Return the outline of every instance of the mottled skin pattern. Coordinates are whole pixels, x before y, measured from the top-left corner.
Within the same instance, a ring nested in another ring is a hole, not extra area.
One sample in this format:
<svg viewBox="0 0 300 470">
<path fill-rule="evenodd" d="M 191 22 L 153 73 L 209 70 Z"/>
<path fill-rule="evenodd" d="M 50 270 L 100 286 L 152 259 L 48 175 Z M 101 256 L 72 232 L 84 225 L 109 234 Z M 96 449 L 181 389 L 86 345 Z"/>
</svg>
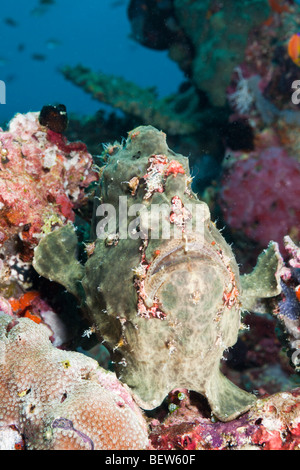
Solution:
<svg viewBox="0 0 300 470">
<path fill-rule="evenodd" d="M 94 252 L 86 263 L 85 270 L 75 259 L 76 237 L 70 225 L 53 232 L 42 240 L 35 253 L 34 266 L 39 273 L 63 284 L 80 298 L 84 296 L 88 315 L 113 355 L 117 376 L 131 388 L 139 405 L 147 410 L 157 407 L 172 389 L 182 387 L 194 390 L 206 396 L 213 412 L 220 420 L 227 421 L 250 409 L 256 397 L 239 389 L 220 373 L 219 366 L 224 350 L 235 344 L 240 326 L 241 294 L 239 271 L 231 249 L 211 220 L 207 205 L 197 199 L 190 188 L 191 181 L 187 158 L 174 153 L 167 147 L 165 134 L 150 126 L 138 128 L 131 132 L 124 147 L 111 147 L 109 159 L 100 179 L 98 204 L 110 203 L 117 209 L 117 232 L 120 233 L 118 208 L 120 196 L 127 196 L 128 209 L 139 202 L 142 209 L 138 229 L 145 234 L 147 212 L 156 204 L 167 204 L 170 209 L 166 218 L 172 235 L 167 239 L 162 239 L 162 223 L 157 224 L 159 236 L 155 238 L 151 229 L 145 239 L 128 237 L 118 238 L 110 232 L 105 239 L 96 239 Z M 132 222 L 138 216 L 135 212 L 127 221 Z M 95 218 L 95 228 L 99 227 Z M 192 213 L 186 210 L 192 207 Z"/>
</svg>

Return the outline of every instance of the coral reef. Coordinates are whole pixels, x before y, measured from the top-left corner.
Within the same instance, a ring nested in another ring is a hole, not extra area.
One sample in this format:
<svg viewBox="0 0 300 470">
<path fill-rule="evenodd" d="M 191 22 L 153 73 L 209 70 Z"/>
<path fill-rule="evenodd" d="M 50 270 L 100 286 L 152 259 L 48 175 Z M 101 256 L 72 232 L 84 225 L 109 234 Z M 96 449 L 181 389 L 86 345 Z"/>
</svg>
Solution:
<svg viewBox="0 0 300 470">
<path fill-rule="evenodd" d="M 37 324 L 29 318 L 19 318 L 1 313 L 0 320 L 0 450 L 44 449 L 83 450 L 101 449 L 204 450 L 255 449 L 260 450 L 295 450 L 299 448 L 299 388 L 293 390 L 259 398 L 250 410 L 237 419 L 225 423 L 218 421 L 211 416 L 209 406 L 201 396 L 186 389 L 175 389 L 167 397 L 168 410 L 162 408 L 156 417 L 145 417 L 133 401 L 130 391 L 116 379 L 115 375 L 100 368 L 96 361 L 80 354 L 57 349 L 51 345 L 49 339 L 51 332 L 43 323 Z"/>
<path fill-rule="evenodd" d="M 74 208 L 78 208 L 86 199 L 84 190 L 92 181 L 96 181 L 98 175 L 92 170 L 93 159 L 82 142 L 74 143 L 68 143 L 63 135 L 52 131 L 39 123 L 39 113 L 30 112 L 24 115 L 18 114 L 10 121 L 8 130 L 0 132 L 1 157 L 0 164 L 0 241 L 1 253 L 5 252 L 5 243 L 9 244 L 14 239 L 19 238 L 22 249 L 18 251 L 23 255 L 23 261 L 28 261 L 32 259 L 33 250 L 42 234 L 50 230 L 54 224 L 62 225 L 75 219 Z"/>
<path fill-rule="evenodd" d="M 190 135 L 203 130 L 213 122 L 224 119 L 224 112 L 219 117 L 220 110 L 226 103 L 226 89 L 229 85 L 234 68 L 242 62 L 249 32 L 268 18 L 270 11 L 267 0 L 242 1 L 237 6 L 227 2 L 223 4 L 210 0 L 199 3 L 181 0 L 162 4 L 152 0 L 141 3 L 133 0 L 127 9 L 132 25 L 134 38 L 147 47 L 158 49 L 168 48 L 170 57 L 177 62 L 184 72 L 188 80 L 175 94 L 159 99 L 154 87 L 146 89 L 116 76 L 110 76 L 102 72 L 97 73 L 82 65 L 72 66 L 65 66 L 60 70 L 66 78 L 89 93 L 97 100 L 117 108 L 138 120 L 138 124 L 150 124 L 172 135 Z"/>
<path fill-rule="evenodd" d="M 120 79 L 94 73 L 83 67 L 66 67 L 62 70 L 66 77 L 92 94 L 95 98 L 115 106 L 136 117 L 134 124 L 151 124 L 174 136 L 181 136 L 180 143 L 175 139 L 173 147 L 180 153 L 190 154 L 197 172 L 203 161 L 202 151 L 211 157 L 211 167 L 218 168 L 224 156 L 225 175 L 219 184 L 227 186 L 227 193 L 231 190 L 236 203 L 234 172 L 237 178 L 247 164 L 239 161 L 232 169 L 231 189 L 226 183 L 228 160 L 249 160 L 254 166 L 266 168 L 258 175 L 261 180 L 266 177 L 269 188 L 265 207 L 259 197 L 253 205 L 251 195 L 259 194 L 254 183 L 249 190 L 240 184 L 241 204 L 234 208 L 233 197 L 225 204 L 226 208 L 220 215 L 218 206 L 213 216 L 221 216 L 232 231 L 232 240 L 240 244 L 251 242 L 257 250 L 265 247 L 272 238 L 282 245 L 283 236 L 289 234 L 298 242 L 296 205 L 299 169 L 293 159 L 299 159 L 299 133 L 300 117 L 297 105 L 292 99 L 292 84 L 299 76 L 299 69 L 290 56 L 288 46 L 291 35 L 299 30 L 299 4 L 285 0 L 281 2 L 259 1 L 243 1 L 233 7 L 230 1 L 225 3 L 208 0 L 200 4 L 186 0 L 159 2 L 152 0 L 141 2 L 132 0 L 128 8 L 128 13 L 132 26 L 134 38 L 144 46 L 156 49 L 168 49 L 170 57 L 176 61 L 185 73 L 187 80 L 179 89 L 177 95 L 158 100 L 153 91 L 143 90 Z M 194 187 L 214 210 L 216 189 L 221 171 L 215 171 L 206 185 L 212 182 L 214 186 L 205 193 L 201 182 Z M 219 141 L 214 154 L 203 138 L 204 134 L 212 136 L 209 140 Z M 272 220 L 266 220 L 267 211 L 271 206 Z M 292 172 L 292 188 L 285 188 Z M 274 151 L 274 163 L 270 156 L 271 146 Z M 243 201 L 247 210 L 240 210 Z M 281 167 L 287 159 L 286 168 Z M 283 182 L 283 173 L 288 179 Z M 151 102 L 151 113 L 147 103 Z"/>
<path fill-rule="evenodd" d="M 0 447 L 6 449 L 24 447 L 35 450 L 58 450 L 145 449 L 148 445 L 148 436 L 146 423 L 140 410 L 133 401 L 129 390 L 118 381 L 114 374 L 101 369 L 96 361 L 81 354 L 57 349 L 53 347 L 49 339 L 51 332 L 46 325 L 36 323 L 28 318 L 17 318 L 1 313 L 0 319 Z"/>
<path fill-rule="evenodd" d="M 246 279 L 244 293 L 240 285 L 239 271 L 230 247 L 210 219 L 210 214 L 206 204 L 198 200 L 190 188 L 190 177 L 187 158 L 175 153 L 167 147 L 165 134 L 150 126 L 141 126 L 130 132 L 124 147 L 115 145 L 108 148 L 108 162 L 102 170 L 99 186 L 100 207 L 94 209 L 98 218 L 113 209 L 113 218 L 96 219 L 95 224 L 97 238 L 85 267 L 75 258 L 77 239 L 71 225 L 60 228 L 45 236 L 35 250 L 34 265 L 39 274 L 59 282 L 80 299 L 85 298 L 86 314 L 112 352 L 118 377 L 130 386 L 138 403 L 144 408 L 150 409 L 160 405 L 166 395 L 175 387 L 187 387 L 206 396 L 214 414 L 223 421 L 232 419 L 249 408 L 255 400 L 255 396 L 238 389 L 220 373 L 219 367 L 223 351 L 235 343 L 241 326 L 240 316 L 241 310 L 255 304 L 263 298 L 278 295 L 281 290 L 276 276 L 281 260 L 273 243 L 261 256 L 256 271 Z M 125 200 L 126 207 L 118 207 Z M 158 208 L 161 212 L 153 212 Z"/>
<path fill-rule="evenodd" d="M 270 240 L 277 241 L 283 248 L 282 239 L 287 233 L 299 239 L 300 235 L 299 230 L 300 209 L 298 203 L 300 196 L 300 163 L 294 158 L 290 157 L 284 148 L 275 146 L 262 149 L 257 149 L 249 153 L 231 152 L 231 157 L 235 159 L 229 171 L 224 172 L 220 194 L 220 199 L 224 217 L 226 221 L 233 230 L 240 230 L 251 239 L 256 241 L 262 247 L 267 246 Z"/>
<path fill-rule="evenodd" d="M 39 122 L 40 112 L 30 112 L 26 114 L 16 114 L 10 122 L 6 131 L 0 130 L 0 294 L 7 298 L 20 296 L 27 290 L 32 288 L 32 278 L 34 274 L 31 265 L 33 250 L 45 232 L 50 232 L 55 225 L 62 226 L 67 223 L 75 220 L 75 211 L 88 205 L 88 188 L 90 184 L 98 179 L 98 173 L 94 171 L 92 155 L 87 151 L 86 145 L 82 142 L 69 142 L 63 134 L 54 131 Z"/>
<path fill-rule="evenodd" d="M 3 300 L 3 305 L 0 297 L 0 310 L 8 314 L 13 315 L 16 317 L 23 317 L 28 318 L 38 324 L 42 323 L 46 325 L 52 333 L 50 337 L 53 346 L 58 347 L 66 347 L 72 338 L 72 328 L 68 328 L 62 319 L 49 303 L 42 298 L 40 292 L 30 290 L 32 291 L 27 291 L 22 295 L 17 298 L 10 297 L 7 302 L 10 308 L 5 308 L 4 297 Z"/>
<path fill-rule="evenodd" d="M 142 2 L 139 0 L 130 0 L 127 11 L 132 29 L 132 34 L 135 40 L 141 44 L 152 49 L 159 50 L 163 50 L 169 48 L 172 44 L 183 49 L 188 45 L 184 33 L 179 27 L 174 11 L 173 0 L 168 0 L 163 2 L 155 0 L 149 0 Z M 187 55 L 189 49 L 187 46 Z"/>
<path fill-rule="evenodd" d="M 13 274 L 23 289 L 17 292 L 3 287 L 0 305 L 0 449 L 248 449 L 297 449 L 299 445 L 298 389 L 291 390 L 294 381 L 284 377 L 291 373 L 284 356 L 279 358 L 280 344 L 273 334 L 266 337 L 262 328 L 270 330 L 269 319 L 261 320 L 261 328 L 255 314 L 241 320 L 242 311 L 270 312 L 275 308 L 273 321 L 278 318 L 289 336 L 291 353 L 297 349 L 297 324 L 289 329 L 292 314 L 298 323 L 297 305 L 286 296 L 286 289 L 298 296 L 299 250 L 289 237 L 284 238 L 290 261 L 285 266 L 276 243 L 272 242 L 260 256 L 252 273 L 240 276 L 232 251 L 210 219 L 208 207 L 196 197 L 190 187 L 191 181 L 187 159 L 168 148 L 165 134 L 150 126 L 133 129 L 124 144 L 107 144 L 101 158 L 104 163 L 95 200 L 93 228 L 97 239 L 86 246 L 87 260 L 85 266 L 77 260 L 78 240 L 71 218 L 61 216 L 61 223 L 49 223 L 40 233 L 34 253 L 33 265 L 38 272 L 52 281 L 47 287 L 50 299 L 58 282 L 77 298 L 90 327 L 80 333 L 82 342 L 99 340 L 109 349 L 116 373 L 104 371 L 94 359 L 67 349 L 74 347 L 74 334 L 39 290 L 33 290 L 25 275 L 31 262 L 12 257 L 9 264 L 2 257 L 2 274 L 9 280 Z M 71 146 L 62 135 L 41 127 L 48 135 L 48 143 L 68 152 Z M 243 361 L 242 347 L 247 348 L 242 374 L 239 365 L 234 366 L 235 350 L 239 361 Z M 110 220 L 106 219 L 103 209 L 120 208 Z M 12 231 L 3 245 L 5 249 L 16 233 Z M 161 214 L 154 211 L 155 205 L 165 208 Z M 126 206 L 118 207 L 121 198 L 126 198 Z M 258 397 L 241 389 L 252 391 L 258 388 Z M 72 317 L 73 328 L 78 320 L 74 311 Z M 128 221 L 121 217 L 128 210 Z M 139 406 L 152 411 L 142 413 Z M 83 144 L 79 143 L 80 152 L 85 152 Z M 250 334 L 244 323 L 251 325 Z M 238 343 L 228 351 L 239 337 Z"/>
<path fill-rule="evenodd" d="M 284 392 L 258 399 L 250 411 L 239 418 L 228 423 L 217 422 L 213 423 L 205 411 L 205 406 L 198 400 L 191 396 L 187 390 L 178 390 L 173 392 L 170 401 L 175 404 L 175 410 L 161 423 L 157 420 L 152 420 L 150 438 L 153 447 L 158 450 L 293 450 L 300 450 L 300 416 L 299 412 L 300 388 L 289 392 Z"/>
<path fill-rule="evenodd" d="M 145 89 L 120 77 L 97 73 L 83 65 L 62 67 L 63 76 L 98 100 L 124 112 L 115 115 L 100 111 L 94 117 L 69 119 L 64 105 L 47 105 L 38 113 L 16 114 L 5 131 L 0 128 L 0 449 L 140 449 L 163 450 L 230 449 L 299 450 L 300 342 L 300 257 L 299 240 L 300 135 L 298 43 L 300 3 L 290 0 L 194 1 L 186 0 L 130 0 L 127 11 L 135 41 L 154 50 L 168 50 L 169 57 L 176 62 L 186 77 L 175 95 L 160 98 L 154 87 Z M 222 235 L 212 221 L 217 217 L 219 226 L 225 225 Z M 116 142 L 129 131 L 127 141 Z"/>
<path fill-rule="evenodd" d="M 243 60 L 248 34 L 269 17 L 270 11 L 268 0 L 241 1 L 237 3 L 232 1 L 220 2 L 213 0 L 207 0 L 200 2 L 194 2 L 190 0 L 175 0 L 162 5 L 154 0 L 146 0 L 142 5 L 135 0 L 131 0 L 128 10 L 128 15 L 132 25 L 133 35 L 136 41 L 147 47 L 154 48 L 157 43 L 161 48 L 169 50 L 169 56 L 178 63 L 180 67 L 190 79 L 196 89 L 205 91 L 214 106 L 224 106 L 226 99 L 225 89 L 229 84 L 234 67 Z M 164 25 L 159 24 L 156 20 L 165 16 Z M 152 41 L 147 39 L 151 37 Z"/>
<path fill-rule="evenodd" d="M 165 98 L 159 99 L 154 88 L 142 88 L 132 82 L 126 81 L 123 77 L 110 76 L 100 72 L 96 74 L 86 67 L 79 65 L 74 67 L 66 66 L 62 68 L 62 72 L 65 77 L 73 83 L 81 87 L 87 92 L 91 94 L 95 99 L 119 109 L 138 120 L 138 123 L 153 124 L 171 134 L 179 135 L 195 133 L 199 126 L 198 121 L 206 116 L 207 112 L 200 112 L 199 107 L 199 101 L 194 89 L 189 89 L 179 95 L 169 96 Z"/>
<path fill-rule="evenodd" d="M 298 107 L 292 97 L 293 91 L 293 83 L 299 75 L 299 69 L 289 55 L 288 44 L 291 34 L 299 30 L 299 6 L 290 2 L 269 2 L 273 12 L 268 20 L 249 35 L 243 59 L 233 72 L 230 85 L 227 89 L 228 102 L 232 111 L 229 117 L 229 128 L 231 133 L 226 140 L 227 148 L 223 165 L 223 178 L 220 184 L 220 199 L 224 221 L 230 227 L 233 241 L 241 240 L 252 243 L 258 247 L 266 247 L 270 239 L 279 243 L 281 251 L 284 251 L 283 236 L 290 235 L 297 243 L 299 239 L 299 209 L 297 205 L 300 173 L 299 158 L 299 135 L 300 115 Z"/>
<path fill-rule="evenodd" d="M 292 366 L 298 371 L 300 370 L 300 297 L 299 293 L 300 277 L 300 248 L 298 248 L 288 235 L 284 239 L 285 248 L 288 254 L 288 260 L 285 266 L 282 267 L 279 272 L 281 280 L 282 293 L 273 310 L 274 315 L 279 319 L 283 327 L 285 338 L 284 343 L 288 348 Z"/>
<path fill-rule="evenodd" d="M 197 89 L 204 90 L 208 95 L 213 105 L 222 107 L 226 101 L 226 96 L 224 92 L 229 84 L 234 67 L 240 63 L 243 59 L 249 33 L 267 19 L 270 13 L 270 9 L 267 0 L 232 2 L 217 2 L 209 0 L 202 2 L 193 2 L 189 0 L 174 0 L 175 14 L 180 26 L 184 30 L 186 35 L 193 46 L 194 53 L 190 73 L 191 80 Z"/>
</svg>

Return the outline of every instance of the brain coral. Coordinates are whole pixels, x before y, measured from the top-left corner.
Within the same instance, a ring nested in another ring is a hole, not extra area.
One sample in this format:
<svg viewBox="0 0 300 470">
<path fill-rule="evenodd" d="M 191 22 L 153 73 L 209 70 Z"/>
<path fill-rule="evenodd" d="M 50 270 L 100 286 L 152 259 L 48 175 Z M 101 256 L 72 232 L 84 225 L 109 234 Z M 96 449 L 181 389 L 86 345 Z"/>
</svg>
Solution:
<svg viewBox="0 0 300 470">
<path fill-rule="evenodd" d="M 250 238 L 256 241 L 262 246 L 267 246 L 271 239 L 282 244 L 283 237 L 292 231 L 294 236 L 300 236 L 299 227 L 300 211 L 299 207 L 300 191 L 300 163 L 288 156 L 286 151 L 280 147 L 272 147 L 263 151 L 258 155 L 253 155 L 246 159 L 235 162 L 229 173 L 224 175 L 221 196 L 221 202 L 225 220 L 231 228 L 241 230 Z"/>
<path fill-rule="evenodd" d="M 2 442 L 7 442 L 7 447 L 18 440 L 12 431 L 17 430 L 24 439 L 26 449 L 40 450 L 143 449 L 148 445 L 148 436 L 144 419 L 139 409 L 134 403 L 128 390 L 116 379 L 115 375 L 100 368 L 96 361 L 79 353 L 60 350 L 53 347 L 49 339 L 51 333 L 45 325 L 36 323 L 26 318 L 15 319 L 11 316 L 1 313 L 0 318 L 0 425 Z"/>
</svg>

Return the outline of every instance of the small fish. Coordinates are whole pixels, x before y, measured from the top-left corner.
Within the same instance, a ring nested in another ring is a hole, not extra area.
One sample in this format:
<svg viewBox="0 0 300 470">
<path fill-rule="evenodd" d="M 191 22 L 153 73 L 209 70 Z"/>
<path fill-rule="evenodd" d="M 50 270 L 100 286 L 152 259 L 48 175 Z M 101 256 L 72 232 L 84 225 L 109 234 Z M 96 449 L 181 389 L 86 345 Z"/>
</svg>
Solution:
<svg viewBox="0 0 300 470">
<path fill-rule="evenodd" d="M 7 75 L 5 78 L 5 83 L 7 84 L 13 82 L 15 80 L 16 76 L 15 74 L 9 74 L 11 75 Z"/>
<path fill-rule="evenodd" d="M 48 7 L 55 4 L 55 1 L 53 0 L 40 0 L 38 6 L 31 10 L 30 14 L 36 17 L 39 17 L 43 15 L 48 12 Z"/>
<path fill-rule="evenodd" d="M 300 67 L 300 33 L 297 33 L 293 34 L 288 43 L 288 54 L 289 56 L 296 65 Z"/>
<path fill-rule="evenodd" d="M 48 12 L 48 8 L 47 7 L 42 5 L 35 8 L 30 11 L 30 14 L 35 17 L 39 17 L 47 13 Z"/>
<path fill-rule="evenodd" d="M 43 54 L 35 53 L 31 55 L 31 57 L 33 60 L 40 61 L 44 61 L 46 60 L 46 56 Z"/>
<path fill-rule="evenodd" d="M 39 1 L 40 5 L 51 5 L 55 4 L 55 0 L 41 0 Z"/>
<path fill-rule="evenodd" d="M 23 52 L 25 49 L 25 44 L 24 43 L 20 43 L 17 48 L 18 52 Z"/>
<path fill-rule="evenodd" d="M 48 39 L 46 42 L 46 47 L 51 50 L 52 50 L 61 45 L 61 42 L 59 40 L 53 39 Z"/>
<path fill-rule="evenodd" d="M 9 26 L 14 27 L 18 26 L 18 24 L 14 19 L 9 17 L 10 18 L 6 18 L 3 20 L 5 24 Z"/>
</svg>

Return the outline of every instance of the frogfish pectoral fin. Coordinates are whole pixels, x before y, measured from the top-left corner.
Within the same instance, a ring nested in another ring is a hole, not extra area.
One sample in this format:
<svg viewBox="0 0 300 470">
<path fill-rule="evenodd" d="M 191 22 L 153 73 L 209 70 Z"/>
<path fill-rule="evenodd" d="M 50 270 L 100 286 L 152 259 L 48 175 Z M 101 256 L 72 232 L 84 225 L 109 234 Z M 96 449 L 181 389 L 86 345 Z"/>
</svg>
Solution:
<svg viewBox="0 0 300 470">
<path fill-rule="evenodd" d="M 78 241 L 74 228 L 70 223 L 68 225 L 61 227 L 46 235 L 35 249 L 34 254 L 33 266 L 40 275 L 52 281 L 54 281 L 64 286 L 67 291 L 78 297 L 78 284 L 84 276 L 84 268 L 79 262 L 76 257 Z"/>
<path fill-rule="evenodd" d="M 249 410 L 254 404 L 257 398 L 253 394 L 246 392 L 235 385 L 218 370 L 214 375 L 213 373 L 208 383 L 206 389 L 206 396 L 210 405 L 213 414 L 221 421 L 225 422 L 230 421 Z"/>
</svg>

